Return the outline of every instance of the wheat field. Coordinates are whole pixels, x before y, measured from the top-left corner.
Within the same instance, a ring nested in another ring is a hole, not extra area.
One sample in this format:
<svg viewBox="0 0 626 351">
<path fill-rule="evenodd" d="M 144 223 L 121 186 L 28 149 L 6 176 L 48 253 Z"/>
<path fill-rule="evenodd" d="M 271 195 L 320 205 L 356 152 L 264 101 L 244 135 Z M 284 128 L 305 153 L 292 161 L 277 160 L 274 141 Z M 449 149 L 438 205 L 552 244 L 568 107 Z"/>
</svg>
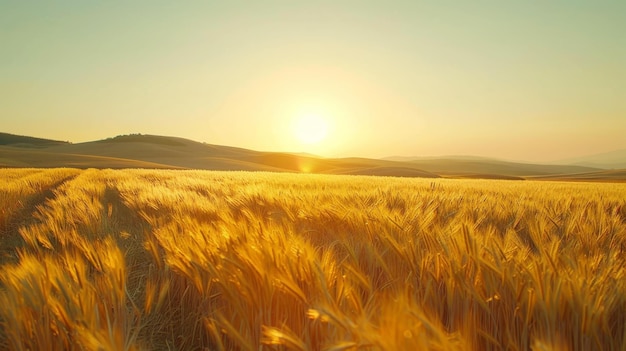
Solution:
<svg viewBox="0 0 626 351">
<path fill-rule="evenodd" d="M 400 178 L 240 172 L 141 170 L 1 169 L 0 174 L 0 264 L 0 348 L 12 350 L 525 350 L 626 350 L 626 184 Z"/>
</svg>

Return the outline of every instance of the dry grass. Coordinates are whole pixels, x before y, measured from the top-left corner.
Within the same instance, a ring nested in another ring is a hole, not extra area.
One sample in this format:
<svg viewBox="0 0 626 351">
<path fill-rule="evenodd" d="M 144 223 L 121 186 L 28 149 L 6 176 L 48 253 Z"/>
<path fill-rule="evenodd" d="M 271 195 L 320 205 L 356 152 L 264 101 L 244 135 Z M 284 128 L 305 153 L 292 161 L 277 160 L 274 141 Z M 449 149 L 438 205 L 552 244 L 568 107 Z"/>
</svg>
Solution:
<svg viewBox="0 0 626 351">
<path fill-rule="evenodd" d="M 410 350 L 495 350 L 626 349 L 626 186 L 622 184 L 593 184 L 480 180 L 417 179 L 231 172 L 133 170 L 87 170 L 58 187 L 32 219 L 18 230 L 25 243 L 16 263 L 4 262 L 0 277 L 0 348 L 13 350 L 44 349 L 92 349 L 113 350 L 171 349 Z M 56 169 L 54 181 L 42 180 L 55 170 L 0 170 L 0 175 L 13 199 L 30 196 L 32 189 L 20 189 L 40 178 L 44 184 L 55 184 L 79 171 Z M 10 222 L 14 209 L 3 212 L 4 220 Z"/>
</svg>

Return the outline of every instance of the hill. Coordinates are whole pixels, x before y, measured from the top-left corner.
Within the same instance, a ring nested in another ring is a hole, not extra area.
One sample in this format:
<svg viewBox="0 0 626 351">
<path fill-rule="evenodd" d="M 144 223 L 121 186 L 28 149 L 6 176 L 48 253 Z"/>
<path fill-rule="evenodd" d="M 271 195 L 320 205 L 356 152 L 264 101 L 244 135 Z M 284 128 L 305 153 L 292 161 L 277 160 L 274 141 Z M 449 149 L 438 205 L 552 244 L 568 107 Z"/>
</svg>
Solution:
<svg viewBox="0 0 626 351">
<path fill-rule="evenodd" d="M 589 155 L 557 161 L 553 162 L 559 164 L 572 164 L 608 169 L 622 169 L 626 168 L 626 148 L 621 150 L 616 150 L 608 152 Z"/>
<path fill-rule="evenodd" d="M 140 168 L 163 169 L 168 169 L 181 168 L 162 164 L 129 159 L 112 157 L 89 155 L 58 153 L 38 149 L 36 150 L 16 148 L 12 147 L 0 146 L 0 167 L 7 167 L 12 168 L 16 167 L 27 168 L 48 168 L 65 167 L 86 169 L 87 168 Z"/>
<path fill-rule="evenodd" d="M 43 148 L 51 146 L 68 144 L 68 142 L 39 138 L 32 137 L 26 136 L 16 135 L 5 133 L 0 133 L 0 145 L 8 145 L 16 147 L 31 148 Z"/>
<path fill-rule="evenodd" d="M 406 161 L 422 169 L 439 174 L 452 175 L 454 176 L 459 175 L 486 174 L 519 177 L 560 174 L 567 174 L 600 171 L 601 169 L 592 167 L 573 165 L 552 165 L 514 162 L 484 158 L 438 158 L 434 159 L 421 159 Z"/>
<path fill-rule="evenodd" d="M 202 143 L 182 138 L 151 135 L 125 135 L 96 141 L 72 144 L 68 143 L 51 143 L 46 146 L 42 143 L 37 150 L 25 149 L 12 144 L 0 146 L 0 167 L 63 167 L 86 168 L 135 168 L 178 169 L 231 170 L 256 171 L 293 172 L 341 174 L 371 174 L 426 177 L 438 177 L 438 175 L 423 171 L 412 165 L 405 165 L 398 162 L 369 159 L 331 159 L 316 157 L 311 155 L 269 152 L 262 152 L 240 148 Z"/>
<path fill-rule="evenodd" d="M 532 179 L 543 180 L 550 180 L 573 181 L 597 181 L 620 182 L 626 182 L 626 169 L 619 169 L 615 170 L 604 170 L 600 171 L 583 173 L 573 174 L 569 174 L 555 175 L 532 177 Z"/>
<path fill-rule="evenodd" d="M 252 164 L 242 160 L 251 155 L 255 155 L 259 152 L 233 147 L 205 144 L 181 138 L 150 135 L 127 135 L 108 139 L 90 142 L 49 147 L 46 151 L 54 154 L 89 155 L 134 161 L 147 162 L 160 165 L 164 168 L 211 169 L 218 170 L 249 170 L 278 171 L 276 169 L 262 165 Z M 98 168 L 117 168 L 102 162 L 92 166 Z"/>
<path fill-rule="evenodd" d="M 134 134 L 81 143 L 72 143 L 0 133 L 0 167 L 26 167 L 123 168 L 186 169 L 292 172 L 436 178 L 441 177 L 521 180 L 526 178 L 541 179 L 576 179 L 583 177 L 593 180 L 615 180 L 626 179 L 626 175 L 617 171 L 611 173 L 599 168 L 577 165 L 550 165 L 523 163 L 468 156 L 456 156 L 441 158 L 400 158 L 380 159 L 358 158 L 325 158 L 307 154 L 264 152 L 241 148 L 203 143 L 177 137 Z"/>
</svg>

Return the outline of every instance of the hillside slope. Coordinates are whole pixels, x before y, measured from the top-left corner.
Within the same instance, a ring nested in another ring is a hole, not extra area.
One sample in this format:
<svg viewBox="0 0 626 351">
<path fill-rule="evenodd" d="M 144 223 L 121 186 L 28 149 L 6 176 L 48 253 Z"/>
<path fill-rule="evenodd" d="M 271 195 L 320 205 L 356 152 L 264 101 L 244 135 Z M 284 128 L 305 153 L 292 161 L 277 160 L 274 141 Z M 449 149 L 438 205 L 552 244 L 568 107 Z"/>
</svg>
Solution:
<svg viewBox="0 0 626 351">
<path fill-rule="evenodd" d="M 17 147 L 30 148 L 43 148 L 51 146 L 69 144 L 68 142 L 39 138 L 3 133 L 0 132 L 0 145 L 4 145 Z"/>
<path fill-rule="evenodd" d="M 567 174 L 591 172 L 600 171 L 600 168 L 575 165 L 551 165 L 513 162 L 482 158 L 437 158 L 435 159 L 420 159 L 408 161 L 410 163 L 422 169 L 439 174 L 452 175 L 475 175 L 486 174 L 519 177 L 560 174 Z"/>
<path fill-rule="evenodd" d="M 417 166 L 399 162 L 369 159 L 327 159 L 304 154 L 265 152 L 233 147 L 201 143 L 182 138 L 150 135 L 128 135 L 102 140 L 75 144 L 65 143 L 54 143 L 35 151 L 18 147 L 14 145 L 0 146 L 0 167 L 65 167 L 88 168 L 156 168 L 222 170 L 265 171 L 346 174 L 357 174 L 438 177 L 438 175 L 420 170 Z"/>
<path fill-rule="evenodd" d="M 621 150 L 616 150 L 608 152 L 583 156 L 581 157 L 574 158 L 558 161 L 559 164 L 575 164 L 584 166 L 604 168 L 607 169 L 621 169 L 626 168 L 626 148 Z"/>
<path fill-rule="evenodd" d="M 523 180 L 524 178 L 563 179 L 619 180 L 626 177 L 621 171 L 608 172 L 598 168 L 576 165 L 549 165 L 512 162 L 475 157 L 423 158 L 419 159 L 401 158 L 385 159 L 353 158 L 325 158 L 312 155 L 274 152 L 262 152 L 241 148 L 203 143 L 176 137 L 149 135 L 127 135 L 95 141 L 74 144 L 52 140 L 0 133 L 0 167 L 30 167 L 125 168 L 186 169 L 292 172 L 438 178 L 443 177 Z"/>
</svg>

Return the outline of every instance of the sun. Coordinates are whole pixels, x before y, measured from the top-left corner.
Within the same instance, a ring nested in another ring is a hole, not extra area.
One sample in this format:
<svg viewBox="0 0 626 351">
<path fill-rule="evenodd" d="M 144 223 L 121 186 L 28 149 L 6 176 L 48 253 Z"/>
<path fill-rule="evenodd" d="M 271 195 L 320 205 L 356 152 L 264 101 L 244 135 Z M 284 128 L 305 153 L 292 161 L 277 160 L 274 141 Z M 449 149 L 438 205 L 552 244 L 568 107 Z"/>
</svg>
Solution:
<svg viewBox="0 0 626 351">
<path fill-rule="evenodd" d="M 329 126 L 327 120 L 320 115 L 311 113 L 309 114 L 304 114 L 296 118 L 293 125 L 293 130 L 295 138 L 302 144 L 317 144 L 323 141 L 328 136 Z"/>
</svg>

